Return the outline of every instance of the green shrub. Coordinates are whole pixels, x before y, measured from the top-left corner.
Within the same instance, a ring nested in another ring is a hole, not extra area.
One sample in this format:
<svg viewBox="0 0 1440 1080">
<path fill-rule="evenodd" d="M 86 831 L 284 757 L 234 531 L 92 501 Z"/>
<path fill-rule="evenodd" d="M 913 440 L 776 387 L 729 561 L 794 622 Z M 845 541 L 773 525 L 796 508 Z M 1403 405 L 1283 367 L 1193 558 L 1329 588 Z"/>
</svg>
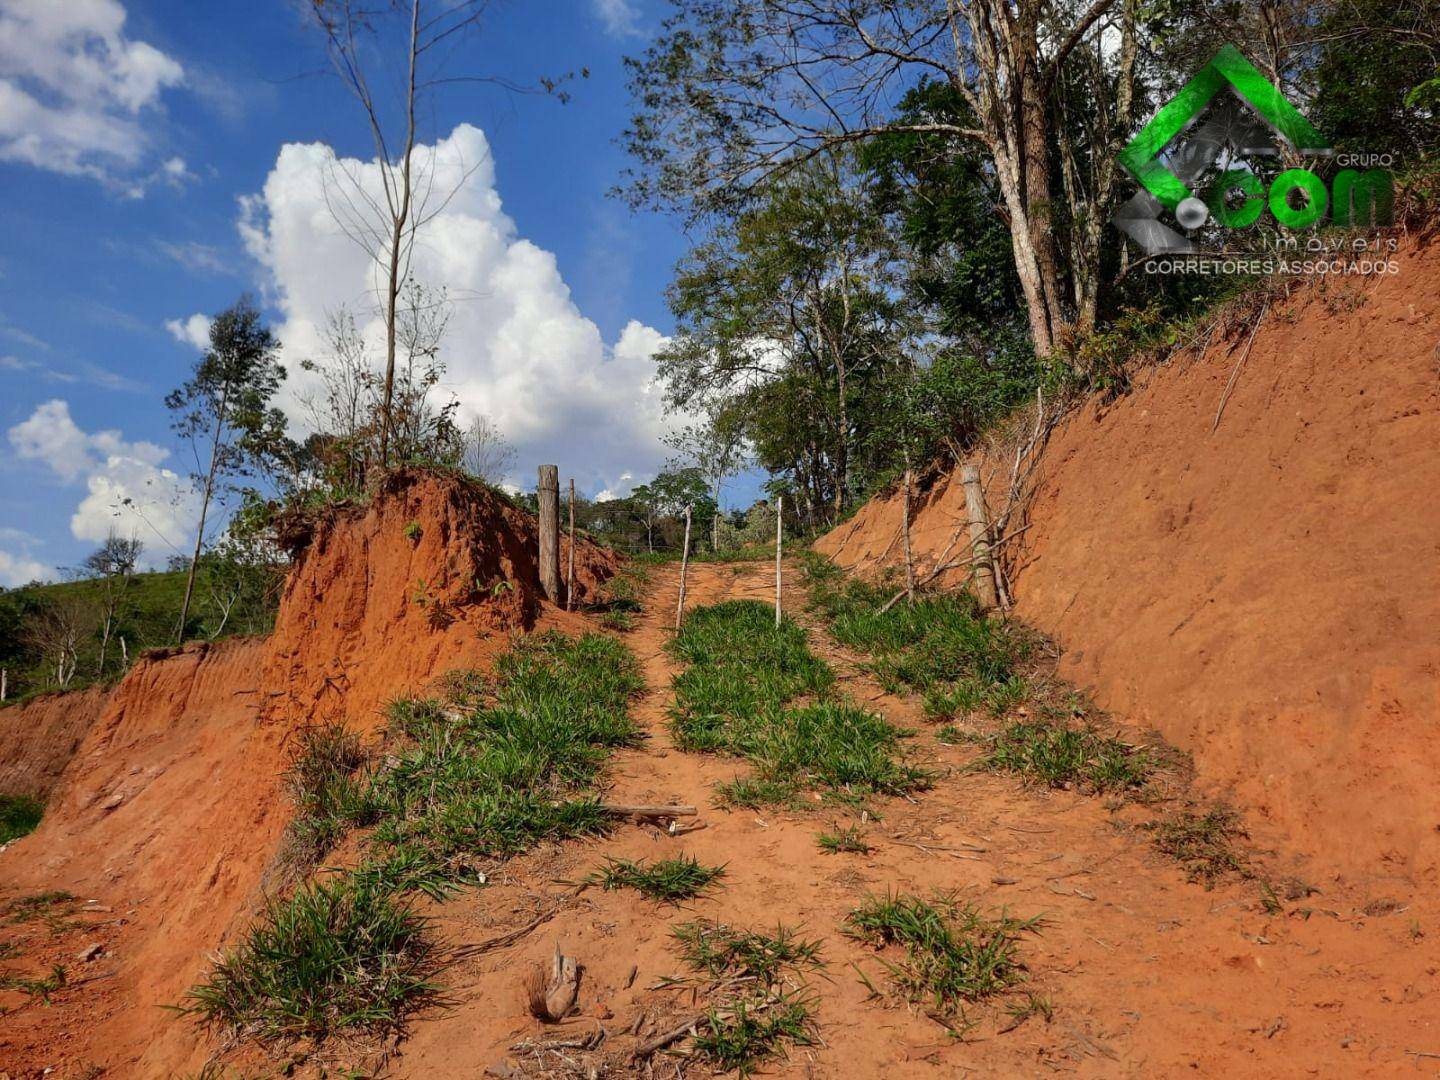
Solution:
<svg viewBox="0 0 1440 1080">
<path fill-rule="evenodd" d="M 4 844 L 33 832 L 43 818 L 44 804 L 34 797 L 22 795 L 0 795 L 0 844 Z"/>
</svg>

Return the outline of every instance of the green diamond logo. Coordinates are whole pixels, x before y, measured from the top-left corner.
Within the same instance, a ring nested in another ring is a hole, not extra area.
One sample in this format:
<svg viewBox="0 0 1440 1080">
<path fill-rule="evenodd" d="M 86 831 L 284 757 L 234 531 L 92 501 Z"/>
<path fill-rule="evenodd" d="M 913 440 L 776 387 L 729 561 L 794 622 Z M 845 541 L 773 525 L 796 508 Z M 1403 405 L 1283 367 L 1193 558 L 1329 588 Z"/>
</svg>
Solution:
<svg viewBox="0 0 1440 1080">
<path fill-rule="evenodd" d="M 1117 159 L 1147 191 L 1172 212 L 1192 194 L 1185 184 L 1157 158 L 1164 148 L 1197 117 L 1227 84 L 1232 87 L 1240 99 L 1301 154 L 1326 154 L 1331 148 L 1322 136 L 1246 58 L 1235 46 L 1227 44 L 1134 138 Z"/>
</svg>

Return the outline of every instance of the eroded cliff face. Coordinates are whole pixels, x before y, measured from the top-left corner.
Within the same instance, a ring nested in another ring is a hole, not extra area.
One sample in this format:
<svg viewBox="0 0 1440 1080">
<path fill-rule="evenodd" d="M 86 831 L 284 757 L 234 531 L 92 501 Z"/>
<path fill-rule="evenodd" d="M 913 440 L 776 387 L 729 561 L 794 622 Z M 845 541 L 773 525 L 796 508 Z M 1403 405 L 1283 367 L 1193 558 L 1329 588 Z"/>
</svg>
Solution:
<svg viewBox="0 0 1440 1080">
<path fill-rule="evenodd" d="M 1440 498 L 1440 244 L 1406 248 L 1398 275 L 1365 282 L 1308 286 L 1267 311 L 1215 432 L 1211 431 L 1224 388 L 1247 346 L 1244 334 L 1142 373 L 1140 387 L 1109 405 L 1092 404 L 1064 422 L 1048 443 L 1013 562 L 1017 615 L 1058 639 L 1065 651 L 1061 673 L 1096 692 L 1099 702 L 1139 728 L 1152 727 L 1194 755 L 1202 782 L 1243 810 L 1261 844 L 1307 858 L 1313 881 L 1344 875 L 1382 886 L 1387 879 L 1433 884 L 1440 869 L 1440 742 Z M 899 563 L 899 500 L 879 498 L 816 546 L 847 566 L 874 569 Z M 963 491 L 953 475 L 940 479 L 915 508 L 914 549 L 934 562 L 964 520 Z M 1010 462 L 984 462 L 986 474 L 1008 478 Z"/>
<path fill-rule="evenodd" d="M 109 688 L 92 687 L 84 690 L 44 695 L 0 709 L 0 793 L 47 798 L 83 741 L 86 734 L 101 714 L 110 694 Z"/>
<path fill-rule="evenodd" d="M 304 723 L 335 719 L 368 733 L 382 724 L 381 705 L 456 667 L 485 667 L 514 631 L 550 625 L 578 630 L 581 620 L 544 602 L 539 595 L 534 518 L 477 485 L 415 470 L 392 475 L 368 505 L 341 510 L 318 522 L 292 570 L 272 636 L 155 652 L 141 659 L 110 695 L 88 727 L 53 792 L 41 828 L 0 854 L 0 897 L 59 889 L 99 902 L 96 935 L 105 945 L 104 978 L 72 1004 L 20 1012 L 0 1030 L 0 1069 L 32 1066 L 63 1043 L 67 1059 L 105 1065 L 110 1076 L 152 1077 L 200 1067 L 209 1052 L 196 1028 L 159 1007 L 177 1003 L 207 968 L 210 956 L 243 929 L 266 895 L 290 809 L 283 788 L 288 736 Z M 584 601 L 615 568 L 614 555 L 587 541 L 576 546 L 576 595 Z M 60 717 L 70 694 L 36 703 Z M 76 706 L 99 707 L 85 697 Z"/>
</svg>

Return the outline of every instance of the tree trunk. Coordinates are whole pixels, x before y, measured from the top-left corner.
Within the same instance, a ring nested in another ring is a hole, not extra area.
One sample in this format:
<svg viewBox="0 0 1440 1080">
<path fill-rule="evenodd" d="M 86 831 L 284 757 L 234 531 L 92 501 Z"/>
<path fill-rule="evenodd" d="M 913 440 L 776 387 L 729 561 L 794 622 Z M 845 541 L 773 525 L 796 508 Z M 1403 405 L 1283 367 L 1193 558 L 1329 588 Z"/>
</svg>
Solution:
<svg viewBox="0 0 1440 1080">
<path fill-rule="evenodd" d="M 177 644 L 183 644 L 185 628 L 192 598 L 199 557 L 201 553 L 208 510 L 213 493 L 218 461 L 218 450 L 223 432 L 228 399 L 228 382 L 222 390 L 212 442 L 212 452 L 204 490 L 196 540 L 189 569 L 177 633 Z"/>
<path fill-rule="evenodd" d="M 692 507 L 686 506 L 685 528 L 682 552 L 682 561 L 675 627 L 677 633 L 682 624 L 685 604 L 688 568 L 688 559 L 690 544 Z"/>
<path fill-rule="evenodd" d="M 559 547 L 558 537 L 559 525 L 559 494 L 558 465 L 540 465 L 537 488 L 538 509 L 539 577 L 543 592 L 549 601 L 558 604 L 560 600 Z"/>
</svg>

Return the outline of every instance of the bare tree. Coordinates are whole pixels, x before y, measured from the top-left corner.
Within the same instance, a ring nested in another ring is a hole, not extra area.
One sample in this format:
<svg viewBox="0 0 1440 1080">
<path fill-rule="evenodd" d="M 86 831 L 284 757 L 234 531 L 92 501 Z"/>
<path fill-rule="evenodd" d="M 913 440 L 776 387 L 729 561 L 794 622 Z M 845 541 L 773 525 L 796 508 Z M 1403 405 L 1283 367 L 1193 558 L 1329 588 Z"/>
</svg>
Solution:
<svg viewBox="0 0 1440 1080">
<path fill-rule="evenodd" d="M 144 546 L 137 537 L 123 538 L 112 527 L 103 545 L 84 560 L 84 568 L 101 581 L 99 592 L 100 601 L 99 628 L 101 640 L 96 676 L 103 678 L 109 645 L 119 620 L 123 615 L 126 594 Z"/>
<path fill-rule="evenodd" d="M 68 687 L 78 668 L 78 654 L 81 643 L 94 631 L 98 620 L 95 607 L 84 595 L 74 590 L 65 590 L 56 594 L 43 609 L 28 619 L 22 633 L 24 642 L 51 665 L 56 686 L 62 690 Z"/>
<path fill-rule="evenodd" d="M 466 472 L 493 486 L 502 481 L 506 471 L 514 464 L 516 452 L 496 423 L 486 415 L 480 414 L 473 418 L 464 433 L 464 446 L 462 465 Z"/>
<path fill-rule="evenodd" d="M 387 332 L 381 393 L 380 463 L 389 465 L 397 362 L 400 345 L 401 295 L 407 281 L 417 232 L 440 212 L 480 162 L 465 163 L 461 179 L 447 190 L 437 190 L 435 162 L 417 154 L 421 118 L 430 113 L 430 99 L 440 86 L 462 83 L 488 83 L 513 92 L 544 92 L 568 101 L 560 87 L 570 77 L 542 78 L 531 88 L 495 76 L 447 74 L 446 66 L 467 34 L 476 31 L 490 0 L 309 0 L 309 12 L 324 37 L 334 71 L 359 106 L 375 148 L 380 180 L 378 193 L 365 180 L 365 164 L 350 172 L 338 164 L 326 185 L 327 204 L 338 225 L 374 262 L 380 308 Z"/>
</svg>

